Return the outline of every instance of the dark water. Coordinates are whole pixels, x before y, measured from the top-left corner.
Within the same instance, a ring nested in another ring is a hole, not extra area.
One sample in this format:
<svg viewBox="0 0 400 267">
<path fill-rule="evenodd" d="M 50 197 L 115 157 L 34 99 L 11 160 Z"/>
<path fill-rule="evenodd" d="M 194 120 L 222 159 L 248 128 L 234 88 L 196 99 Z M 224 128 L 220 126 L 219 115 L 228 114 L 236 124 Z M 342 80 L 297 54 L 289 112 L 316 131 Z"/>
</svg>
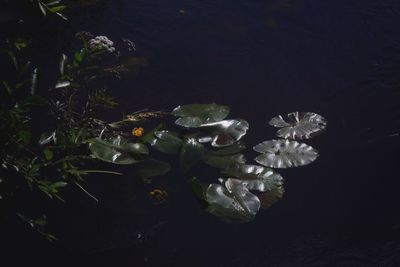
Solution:
<svg viewBox="0 0 400 267">
<path fill-rule="evenodd" d="M 121 1 L 101 2 L 99 7 L 76 15 L 77 22 L 68 31 L 86 30 L 98 35 L 108 35 L 111 39 L 126 38 L 134 40 L 140 55 L 148 59 L 149 65 L 137 75 L 126 78 L 112 90 L 121 104 L 121 111 L 133 111 L 144 108 L 169 110 L 180 104 L 214 102 L 231 106 L 231 117 L 246 118 L 250 124 L 250 131 L 244 140 L 248 147 L 274 137 L 274 130 L 266 124 L 272 116 L 298 110 L 318 112 L 329 120 L 328 132 L 308 142 L 320 151 L 321 156 L 315 163 L 303 168 L 280 171 L 285 179 L 285 198 L 268 210 L 260 212 L 255 221 L 241 225 L 228 225 L 203 212 L 182 176 L 178 172 L 156 180 L 153 185 L 143 185 L 130 177 L 129 168 L 125 169 L 126 177 L 88 177 L 88 185 L 101 200 L 97 205 L 84 196 L 72 200 L 61 210 L 55 208 L 54 224 L 61 240 L 57 245 L 49 245 L 42 241 L 15 241 L 37 253 L 43 246 L 52 252 L 48 259 L 61 258 L 61 263 L 96 266 L 400 266 L 400 178 L 398 173 L 400 141 L 400 2 L 389 0 L 374 1 L 370 0 L 309 1 L 305 0 L 171 1 Z M 167 204 L 153 205 L 144 195 L 155 187 L 165 188 L 170 196 Z M 203 178 L 217 177 L 217 171 L 199 169 L 190 174 Z M 249 150 L 247 157 L 250 163 L 255 154 Z M 32 262 L 40 260 L 33 256 Z"/>
</svg>

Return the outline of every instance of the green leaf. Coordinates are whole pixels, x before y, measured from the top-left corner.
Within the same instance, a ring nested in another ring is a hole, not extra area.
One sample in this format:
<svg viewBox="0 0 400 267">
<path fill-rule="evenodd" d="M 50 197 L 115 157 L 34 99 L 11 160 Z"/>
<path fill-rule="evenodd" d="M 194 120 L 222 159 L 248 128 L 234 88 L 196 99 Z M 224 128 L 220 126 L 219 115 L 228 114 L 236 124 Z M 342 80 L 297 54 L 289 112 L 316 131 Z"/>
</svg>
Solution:
<svg viewBox="0 0 400 267">
<path fill-rule="evenodd" d="M 175 122 L 178 125 L 189 128 L 194 128 L 198 127 L 203 124 L 215 122 L 220 121 L 227 117 L 230 111 L 229 108 L 230 107 L 218 105 L 214 103 L 209 104 L 195 104 L 179 106 L 172 111 L 172 115 L 179 117 Z"/>
<path fill-rule="evenodd" d="M 55 6 L 48 9 L 51 13 L 57 13 L 62 11 L 67 7 L 64 5 L 58 5 L 60 6 Z"/>
<path fill-rule="evenodd" d="M 62 88 L 69 87 L 71 83 L 68 81 L 58 81 L 55 86 L 56 89 Z"/>
<path fill-rule="evenodd" d="M 245 160 L 243 154 L 225 155 L 227 156 L 214 155 L 210 153 L 208 153 L 204 158 L 204 162 L 209 165 L 215 168 L 219 168 L 223 169 L 234 166 L 240 164 L 244 164 Z"/>
<path fill-rule="evenodd" d="M 83 58 L 83 56 L 82 52 L 76 52 L 74 56 L 74 60 L 78 63 L 78 65 L 82 62 Z"/>
<path fill-rule="evenodd" d="M 38 4 L 41 11 L 44 16 L 48 15 L 47 14 L 46 10 L 46 6 L 40 1 L 39 0 Z"/>
<path fill-rule="evenodd" d="M 51 142 L 54 142 L 55 145 L 57 143 L 56 132 L 54 131 L 50 133 L 46 132 L 42 134 L 40 138 L 38 143 L 41 145 L 43 145 L 47 144 Z"/>
<path fill-rule="evenodd" d="M 171 168 L 170 164 L 169 164 L 165 162 L 150 158 L 146 158 L 145 160 L 135 165 L 136 170 L 136 174 L 143 179 L 147 179 L 151 177 L 160 176 L 162 176 L 169 172 Z"/>
<path fill-rule="evenodd" d="M 254 217 L 258 211 L 260 207 L 260 201 L 257 196 L 248 191 L 249 190 L 242 186 L 235 187 L 232 191 L 228 191 L 226 188 L 219 184 L 212 184 L 207 188 L 206 195 L 206 200 L 209 204 L 206 211 L 220 218 L 226 222 L 231 223 L 242 223 L 251 221 Z"/>
<path fill-rule="evenodd" d="M 201 183 L 200 182 L 196 177 L 193 177 L 190 182 L 191 188 L 194 193 L 196 196 L 198 198 L 202 200 L 206 200 L 206 191 L 207 187 Z"/>
<path fill-rule="evenodd" d="M 93 155 L 98 159 L 108 162 L 116 164 L 131 164 L 139 162 L 143 160 L 143 155 L 147 155 L 149 153 L 148 149 L 144 144 L 138 143 L 122 143 L 114 141 L 114 143 L 107 142 L 98 138 L 90 140 L 89 147 Z"/>
<path fill-rule="evenodd" d="M 177 134 L 169 131 L 168 130 L 164 130 L 162 131 L 156 131 L 154 134 L 155 137 L 150 143 L 153 148 L 160 152 L 173 155 L 178 153 L 183 143 L 183 139 L 179 138 Z"/>
<path fill-rule="evenodd" d="M 27 130 L 20 130 L 18 133 L 19 140 L 25 145 L 28 145 L 30 143 L 31 137 L 31 132 Z"/>
<path fill-rule="evenodd" d="M 225 156 L 237 154 L 241 152 L 245 147 L 242 143 L 238 142 L 234 144 L 229 146 L 218 149 L 209 150 L 212 155 L 219 156 Z"/>
<path fill-rule="evenodd" d="M 150 143 L 155 137 L 154 133 L 157 131 L 159 131 L 164 127 L 164 123 L 161 123 L 159 124 L 140 138 L 139 141 L 143 143 Z"/>
<path fill-rule="evenodd" d="M 29 46 L 30 41 L 22 38 L 18 38 L 14 43 L 14 45 L 18 50 L 22 50 L 27 47 Z"/>
<path fill-rule="evenodd" d="M 63 53 L 59 64 L 59 70 L 61 75 L 64 75 L 66 63 L 68 58 L 66 58 L 68 57 L 64 54 Z"/>
<path fill-rule="evenodd" d="M 180 163 L 181 169 L 183 172 L 187 172 L 191 167 L 201 160 L 205 151 L 204 147 L 202 144 L 198 143 L 196 139 L 194 138 L 187 138 L 184 143 L 181 150 L 180 157 Z"/>
<path fill-rule="evenodd" d="M 46 160 L 48 161 L 52 160 L 53 156 L 54 156 L 53 151 L 48 148 L 45 148 L 43 151 L 44 155 Z"/>
</svg>

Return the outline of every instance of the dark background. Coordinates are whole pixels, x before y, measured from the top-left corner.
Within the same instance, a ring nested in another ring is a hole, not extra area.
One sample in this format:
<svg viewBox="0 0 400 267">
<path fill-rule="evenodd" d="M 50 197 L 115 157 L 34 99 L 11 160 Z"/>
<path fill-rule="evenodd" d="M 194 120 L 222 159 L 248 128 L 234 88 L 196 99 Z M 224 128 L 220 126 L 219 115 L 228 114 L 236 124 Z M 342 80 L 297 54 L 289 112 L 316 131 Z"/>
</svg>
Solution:
<svg viewBox="0 0 400 267">
<path fill-rule="evenodd" d="M 107 35 L 112 41 L 127 37 L 136 43 L 139 54 L 150 62 L 138 75 L 126 77 L 111 90 L 120 103 L 120 112 L 129 112 L 145 108 L 170 110 L 180 104 L 217 102 L 231 107 L 231 117 L 245 118 L 250 124 L 250 131 L 244 139 L 249 149 L 246 155 L 250 164 L 255 155 L 250 148 L 260 142 L 274 137 L 274 129 L 267 124 L 273 116 L 294 111 L 313 111 L 325 116 L 329 122 L 327 132 L 309 141 L 322 154 L 316 162 L 306 167 L 279 171 L 285 179 L 285 194 L 283 199 L 268 210 L 260 212 L 254 222 L 240 225 L 228 225 L 205 213 L 190 191 L 185 179 L 195 175 L 202 179 L 218 178 L 216 170 L 199 168 L 184 177 L 177 172 L 158 179 L 151 185 L 143 185 L 126 168 L 124 177 L 88 177 L 87 186 L 100 200 L 99 204 L 76 192 L 66 205 L 55 204 L 50 208 L 49 221 L 60 240 L 52 245 L 23 225 L 14 225 L 11 251 L 3 250 L 14 262 L 27 261 L 28 266 L 48 265 L 105 266 L 400 266 L 399 159 L 400 139 L 400 34 L 400 1 L 338 0 L 334 1 L 296 0 L 176 1 L 121 0 L 103 1 L 71 14 L 69 26 L 52 38 L 37 56 L 37 62 L 48 62 L 53 55 L 70 48 L 71 43 L 68 39 L 76 31 L 85 30 L 97 35 Z M 156 206 L 145 195 L 157 186 L 169 192 L 168 202 Z M 49 38 L 44 28 L 42 38 Z M 18 251 L 27 251 L 22 258 Z"/>
</svg>

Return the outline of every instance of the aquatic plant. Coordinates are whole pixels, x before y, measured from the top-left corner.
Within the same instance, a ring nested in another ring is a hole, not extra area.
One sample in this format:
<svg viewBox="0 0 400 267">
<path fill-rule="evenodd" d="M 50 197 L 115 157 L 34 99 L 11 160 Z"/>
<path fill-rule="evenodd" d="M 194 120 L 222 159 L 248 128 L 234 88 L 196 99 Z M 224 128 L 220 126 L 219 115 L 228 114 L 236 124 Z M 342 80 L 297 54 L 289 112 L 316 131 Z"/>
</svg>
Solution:
<svg viewBox="0 0 400 267">
<path fill-rule="evenodd" d="M 305 165 L 309 164 L 317 159 L 318 153 L 315 149 L 308 145 L 304 143 L 300 143 L 296 141 L 284 140 L 271 140 L 269 141 L 265 141 L 255 146 L 254 149 L 257 152 L 262 153 L 261 155 L 255 158 L 255 161 L 265 166 L 275 168 L 285 168 L 296 167 Z"/>
<path fill-rule="evenodd" d="M 174 123 L 184 129 L 168 130 L 164 125 L 159 125 L 142 140 L 158 151 L 170 155 L 179 155 L 180 168 L 185 174 L 196 164 L 202 162 L 216 168 L 222 169 L 221 173 L 223 177 L 216 179 L 219 183 L 204 184 L 196 178 L 192 179 L 192 187 L 197 197 L 208 204 L 206 211 L 229 223 L 241 223 L 253 220 L 260 208 L 267 208 L 281 199 L 284 191 L 282 176 L 271 169 L 262 166 L 245 164 L 243 153 L 244 145 L 239 141 L 245 136 L 250 126 L 244 119 L 225 119 L 229 114 L 229 107 L 212 104 L 195 104 L 178 106 L 170 113 L 178 118 Z M 286 139 L 265 141 L 255 146 L 254 150 L 262 154 L 255 158 L 256 163 L 273 168 L 285 168 L 302 166 L 309 164 L 317 159 L 319 153 L 313 148 L 303 143 Z M 273 118 L 274 125 L 291 127 L 295 134 L 284 136 L 291 137 L 311 137 L 311 133 L 320 131 L 326 127 L 326 120 L 314 113 L 303 113 L 293 112 L 293 116 L 297 117 L 301 114 L 297 125 L 290 125 L 279 118 Z M 123 154 L 123 149 L 109 145 L 115 155 L 104 160 L 111 162 Z M 131 163 L 136 163 L 135 157 L 131 154 Z M 124 156 L 129 156 L 126 150 Z"/>
<path fill-rule="evenodd" d="M 294 112 L 287 115 L 289 121 L 285 121 L 281 115 L 272 118 L 269 122 L 270 125 L 281 129 L 277 131 L 277 136 L 282 138 L 299 139 L 308 139 L 324 131 L 326 128 L 327 123 L 325 118 L 315 113 L 309 112 Z"/>
</svg>

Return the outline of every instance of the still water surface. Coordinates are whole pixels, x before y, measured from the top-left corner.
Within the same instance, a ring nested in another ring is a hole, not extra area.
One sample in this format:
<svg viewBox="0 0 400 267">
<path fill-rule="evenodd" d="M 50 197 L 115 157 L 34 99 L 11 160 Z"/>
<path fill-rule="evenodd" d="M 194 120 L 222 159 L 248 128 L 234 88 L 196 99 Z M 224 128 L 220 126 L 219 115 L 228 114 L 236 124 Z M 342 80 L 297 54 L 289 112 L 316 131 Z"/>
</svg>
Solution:
<svg viewBox="0 0 400 267">
<path fill-rule="evenodd" d="M 85 197 L 71 201 L 62 213 L 72 215 L 59 217 L 60 242 L 53 250 L 56 255 L 66 256 L 66 262 L 114 266 L 373 266 L 400 253 L 399 177 L 398 173 L 400 118 L 400 2 L 389 0 L 353 0 L 321 1 L 304 0 L 168 1 L 120 0 L 101 2 L 97 8 L 76 15 L 76 23 L 69 31 L 87 30 L 97 35 L 108 35 L 111 39 L 128 38 L 135 41 L 139 55 L 147 58 L 149 65 L 136 76 L 126 78 L 112 90 L 120 102 L 121 111 L 133 111 L 144 108 L 169 110 L 180 104 L 217 102 L 231 107 L 231 117 L 246 118 L 250 124 L 250 131 L 244 140 L 249 148 L 260 142 L 274 137 L 274 129 L 266 124 L 271 117 L 293 111 L 311 111 L 324 115 L 329 121 L 328 132 L 308 142 L 320 151 L 321 157 L 314 163 L 306 167 L 281 171 L 286 189 L 284 199 L 268 210 L 260 212 L 255 221 L 241 225 L 228 225 L 203 212 L 182 176 L 177 171 L 146 186 L 129 179 L 129 167 L 125 177 L 89 178 L 88 185 L 101 200 L 97 206 Z M 168 203 L 160 205 L 150 204 L 145 194 L 155 186 L 165 188 L 169 193 Z M 190 174 L 205 179 L 217 178 L 216 171 L 199 169 Z M 393 240 L 398 252 L 383 247 Z M 247 152 L 249 162 L 256 155 L 252 152 Z"/>
</svg>

